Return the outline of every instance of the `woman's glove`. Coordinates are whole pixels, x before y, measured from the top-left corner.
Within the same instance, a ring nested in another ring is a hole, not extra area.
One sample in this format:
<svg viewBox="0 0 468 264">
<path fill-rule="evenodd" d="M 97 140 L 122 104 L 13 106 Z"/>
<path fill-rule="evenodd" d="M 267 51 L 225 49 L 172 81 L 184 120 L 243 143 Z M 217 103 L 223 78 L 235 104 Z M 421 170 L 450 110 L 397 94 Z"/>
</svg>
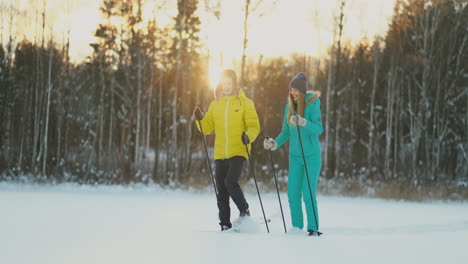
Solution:
<svg viewBox="0 0 468 264">
<path fill-rule="evenodd" d="M 263 144 L 265 149 L 267 149 L 276 150 L 277 148 L 277 143 L 271 138 L 268 137 L 264 140 Z"/>
<path fill-rule="evenodd" d="M 307 120 L 306 119 L 301 117 L 298 115 L 292 115 L 290 119 L 290 123 L 295 126 L 297 126 L 298 125 L 303 127 L 304 126 L 307 124 Z"/>
</svg>

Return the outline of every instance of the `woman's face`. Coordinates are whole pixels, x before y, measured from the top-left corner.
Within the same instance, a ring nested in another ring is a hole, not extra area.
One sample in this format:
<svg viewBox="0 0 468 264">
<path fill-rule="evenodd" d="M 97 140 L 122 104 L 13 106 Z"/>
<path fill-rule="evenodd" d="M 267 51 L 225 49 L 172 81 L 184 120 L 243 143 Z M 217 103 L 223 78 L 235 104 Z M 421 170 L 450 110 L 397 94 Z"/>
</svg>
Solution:
<svg viewBox="0 0 468 264">
<path fill-rule="evenodd" d="M 299 95 L 300 91 L 299 90 L 295 88 L 291 88 L 290 90 L 290 94 L 291 94 L 295 102 L 296 101 L 299 99 Z"/>
<path fill-rule="evenodd" d="M 221 89 L 223 94 L 226 95 L 231 95 L 233 91 L 233 82 L 231 78 L 227 76 L 222 76 L 221 79 Z"/>
</svg>

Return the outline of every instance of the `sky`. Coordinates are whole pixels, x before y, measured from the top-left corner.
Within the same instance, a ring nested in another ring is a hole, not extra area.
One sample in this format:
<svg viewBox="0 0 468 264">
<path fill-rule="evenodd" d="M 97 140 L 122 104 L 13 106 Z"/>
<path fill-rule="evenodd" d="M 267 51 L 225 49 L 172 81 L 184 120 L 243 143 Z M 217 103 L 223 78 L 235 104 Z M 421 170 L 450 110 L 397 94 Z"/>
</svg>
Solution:
<svg viewBox="0 0 468 264">
<path fill-rule="evenodd" d="M 264 0 L 262 5 L 250 16 L 247 54 L 254 57 L 262 55 L 266 57 L 284 56 L 293 53 L 305 54 L 313 56 L 319 56 L 324 53 L 332 42 L 335 25 L 334 18 L 337 14 L 338 0 L 323 1 L 319 0 Z M 94 42 L 93 33 L 102 19 L 98 9 L 102 1 L 98 0 L 0 0 L 1 14 L 1 36 L 4 43 L 10 28 L 8 5 L 14 5 L 19 11 L 13 21 L 12 31 L 18 41 L 25 37 L 30 38 L 36 32 L 40 32 L 40 27 L 35 25 L 38 20 L 37 6 L 42 6 L 45 1 L 47 7 L 48 27 L 48 35 L 53 34 L 55 39 L 59 42 L 65 42 L 69 29 L 71 42 L 70 52 L 73 61 L 79 61 L 91 54 L 92 50 L 88 43 Z M 220 20 L 216 19 L 214 15 L 205 9 L 205 0 L 200 0 L 198 13 L 202 21 L 201 34 L 202 41 L 207 44 L 212 60 L 221 66 L 228 67 L 241 58 L 242 50 L 243 24 L 243 9 L 244 1 L 233 1 L 227 0 L 221 1 L 222 8 Z M 386 30 L 393 11 L 394 0 L 347 0 L 345 16 L 344 39 L 354 41 L 367 37 L 371 38 L 379 34 L 383 34 Z M 176 14 L 176 0 L 146 0 L 144 15 L 146 19 L 156 15 L 159 25 L 163 26 L 168 24 Z M 259 0 L 252 0 L 253 5 Z"/>
</svg>

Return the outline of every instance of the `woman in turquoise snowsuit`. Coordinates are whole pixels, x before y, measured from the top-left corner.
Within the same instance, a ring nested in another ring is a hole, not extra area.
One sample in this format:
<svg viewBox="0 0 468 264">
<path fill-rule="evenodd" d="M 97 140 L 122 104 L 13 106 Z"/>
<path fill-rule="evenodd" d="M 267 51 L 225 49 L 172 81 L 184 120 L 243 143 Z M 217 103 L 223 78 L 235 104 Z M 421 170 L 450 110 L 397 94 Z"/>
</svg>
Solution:
<svg viewBox="0 0 468 264">
<path fill-rule="evenodd" d="M 316 188 L 321 168 L 321 156 L 320 143 L 318 137 L 323 131 L 320 108 L 319 93 L 307 93 L 307 86 L 308 82 L 304 73 L 298 73 L 291 81 L 289 85 L 290 90 L 289 97 L 289 102 L 285 108 L 282 129 L 281 133 L 275 139 L 269 138 L 265 139 L 264 144 L 264 148 L 274 150 L 281 147 L 286 141 L 290 140 L 289 149 L 289 155 L 288 197 L 293 228 L 303 229 L 304 225 L 302 206 L 302 199 L 304 199 L 307 216 L 307 226 L 308 234 L 312 236 L 317 236 L 321 234 L 318 230 L 319 228 L 319 221 L 316 194 Z M 310 182 L 310 191 L 305 168 L 304 163 L 304 158 L 307 163 L 307 170 Z M 299 138 L 299 134 L 297 126 L 299 126 L 303 149 L 305 158 L 303 156 Z M 311 191 L 314 204 L 312 206 L 310 192 Z"/>
</svg>

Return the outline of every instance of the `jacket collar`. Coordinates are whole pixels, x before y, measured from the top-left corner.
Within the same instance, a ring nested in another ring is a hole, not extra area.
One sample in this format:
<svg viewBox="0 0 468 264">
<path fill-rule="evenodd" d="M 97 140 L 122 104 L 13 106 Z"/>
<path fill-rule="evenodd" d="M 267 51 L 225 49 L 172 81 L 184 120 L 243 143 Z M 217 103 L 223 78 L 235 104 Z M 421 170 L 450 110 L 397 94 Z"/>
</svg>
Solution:
<svg viewBox="0 0 468 264">
<path fill-rule="evenodd" d="M 246 97 L 245 94 L 242 89 L 237 89 L 237 91 L 236 91 L 231 95 L 229 96 L 233 96 L 239 98 Z M 217 93 L 215 89 L 215 98 L 218 99 L 226 98 L 228 96 L 217 96 Z"/>
</svg>

